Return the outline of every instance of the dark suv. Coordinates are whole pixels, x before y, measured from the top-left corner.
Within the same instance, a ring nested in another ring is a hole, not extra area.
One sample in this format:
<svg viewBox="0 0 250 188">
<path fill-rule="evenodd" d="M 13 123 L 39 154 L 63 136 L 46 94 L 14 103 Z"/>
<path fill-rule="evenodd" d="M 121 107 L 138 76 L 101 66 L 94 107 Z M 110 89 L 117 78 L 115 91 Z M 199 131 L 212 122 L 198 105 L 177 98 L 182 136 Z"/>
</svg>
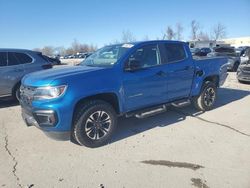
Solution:
<svg viewBox="0 0 250 188">
<path fill-rule="evenodd" d="M 222 46 L 220 47 L 215 47 L 213 50 L 213 52 L 209 53 L 208 56 L 220 56 L 227 57 L 228 59 L 228 66 L 227 68 L 228 70 L 236 72 L 240 64 L 241 60 L 239 55 L 238 55 L 233 47 Z"/>
<path fill-rule="evenodd" d="M 19 91 L 21 79 L 28 73 L 45 69 L 52 68 L 52 64 L 46 59 L 43 57 L 41 53 L 33 51 L 28 50 L 14 49 L 0 49 L 0 97 L 4 97 L 11 96 L 19 100 Z"/>
</svg>

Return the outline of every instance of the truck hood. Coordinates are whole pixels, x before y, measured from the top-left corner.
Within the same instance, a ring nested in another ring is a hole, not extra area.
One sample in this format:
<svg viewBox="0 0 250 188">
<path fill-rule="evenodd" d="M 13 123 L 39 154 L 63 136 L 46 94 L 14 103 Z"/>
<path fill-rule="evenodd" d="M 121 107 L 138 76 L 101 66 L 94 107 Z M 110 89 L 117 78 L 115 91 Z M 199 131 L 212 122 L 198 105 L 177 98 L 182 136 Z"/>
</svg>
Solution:
<svg viewBox="0 0 250 188">
<path fill-rule="evenodd" d="M 71 77 L 86 73 L 87 73 L 104 69 L 105 68 L 99 67 L 79 66 L 64 66 L 66 67 L 55 68 L 47 70 L 40 71 L 32 73 L 29 74 L 24 77 L 22 81 L 22 84 L 35 87 L 47 86 L 51 85 L 53 81 L 61 79 L 66 79 L 67 77 Z"/>
</svg>

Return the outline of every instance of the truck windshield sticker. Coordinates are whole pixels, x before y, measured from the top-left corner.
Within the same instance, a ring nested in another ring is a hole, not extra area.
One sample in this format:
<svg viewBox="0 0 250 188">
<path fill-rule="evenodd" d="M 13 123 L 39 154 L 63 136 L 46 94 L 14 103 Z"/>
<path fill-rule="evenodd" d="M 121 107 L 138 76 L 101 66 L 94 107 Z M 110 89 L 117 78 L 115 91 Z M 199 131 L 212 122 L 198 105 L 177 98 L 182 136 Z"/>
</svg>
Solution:
<svg viewBox="0 0 250 188">
<path fill-rule="evenodd" d="M 125 48 L 131 48 L 135 45 L 131 44 L 123 44 L 122 47 Z"/>
</svg>

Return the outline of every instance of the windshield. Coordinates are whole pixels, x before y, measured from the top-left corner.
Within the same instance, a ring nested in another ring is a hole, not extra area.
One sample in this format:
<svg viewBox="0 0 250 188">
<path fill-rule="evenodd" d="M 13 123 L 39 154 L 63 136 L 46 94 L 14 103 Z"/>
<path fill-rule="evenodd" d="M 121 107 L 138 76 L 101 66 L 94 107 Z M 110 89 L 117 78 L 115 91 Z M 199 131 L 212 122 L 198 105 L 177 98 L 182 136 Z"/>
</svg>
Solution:
<svg viewBox="0 0 250 188">
<path fill-rule="evenodd" d="M 84 66 L 96 66 L 98 67 L 113 66 L 128 50 L 130 48 L 134 45 L 131 44 L 118 44 L 120 45 L 116 45 L 106 46 L 100 49 L 95 52 L 82 62 L 81 63 L 80 65 Z"/>
</svg>

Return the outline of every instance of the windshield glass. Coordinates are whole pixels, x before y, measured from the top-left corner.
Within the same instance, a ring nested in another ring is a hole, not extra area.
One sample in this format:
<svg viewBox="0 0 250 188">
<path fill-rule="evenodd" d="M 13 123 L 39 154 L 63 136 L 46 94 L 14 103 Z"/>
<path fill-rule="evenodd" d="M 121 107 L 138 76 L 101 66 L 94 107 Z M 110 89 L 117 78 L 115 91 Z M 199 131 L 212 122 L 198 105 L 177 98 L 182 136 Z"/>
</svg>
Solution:
<svg viewBox="0 0 250 188">
<path fill-rule="evenodd" d="M 80 65 L 91 66 L 103 67 L 108 66 L 112 66 L 124 55 L 126 51 L 134 45 L 130 44 L 120 44 L 118 45 L 114 45 L 106 46 L 100 49 L 95 52 L 81 63 Z"/>
</svg>

